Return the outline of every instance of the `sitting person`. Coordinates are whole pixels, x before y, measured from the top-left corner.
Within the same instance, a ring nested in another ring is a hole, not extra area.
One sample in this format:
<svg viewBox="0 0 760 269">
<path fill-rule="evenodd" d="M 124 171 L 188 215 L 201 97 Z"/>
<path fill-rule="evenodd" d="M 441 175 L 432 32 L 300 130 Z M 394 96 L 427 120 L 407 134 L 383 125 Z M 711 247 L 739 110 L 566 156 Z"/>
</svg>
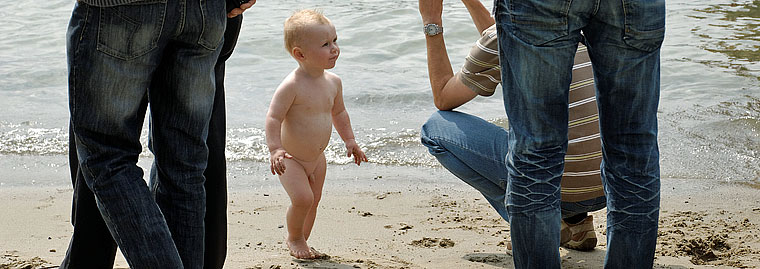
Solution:
<svg viewBox="0 0 760 269">
<path fill-rule="evenodd" d="M 422 142 L 444 167 L 459 178 L 481 192 L 502 218 L 508 221 L 505 205 L 505 196 L 507 192 L 507 174 L 506 157 L 508 150 L 508 131 L 481 118 L 452 110 L 471 100 L 478 95 L 491 97 L 501 80 L 497 40 L 494 20 L 479 0 L 462 0 L 482 36 L 472 48 L 461 70 L 454 75 L 445 47 L 441 26 L 442 0 L 419 0 L 419 6 L 425 28 L 427 48 L 428 70 L 435 105 L 438 109 L 422 127 L 421 136 Z M 592 217 L 586 213 L 604 208 L 606 204 L 600 173 L 601 151 L 593 75 L 589 57 L 585 46 L 579 44 L 575 59 L 569 95 L 569 138 L 561 190 L 562 201 L 561 246 L 572 249 L 588 251 L 593 250 L 597 243 Z M 506 247 L 511 250 L 511 243 Z"/>
</svg>

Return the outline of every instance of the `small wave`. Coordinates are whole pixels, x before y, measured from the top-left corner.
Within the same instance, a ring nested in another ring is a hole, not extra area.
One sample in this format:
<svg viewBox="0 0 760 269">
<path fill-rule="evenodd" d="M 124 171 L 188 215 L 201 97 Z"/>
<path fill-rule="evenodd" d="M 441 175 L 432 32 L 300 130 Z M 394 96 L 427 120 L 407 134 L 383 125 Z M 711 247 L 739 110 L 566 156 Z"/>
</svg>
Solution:
<svg viewBox="0 0 760 269">
<path fill-rule="evenodd" d="M 436 166 L 437 162 L 419 142 L 419 131 L 411 129 L 391 130 L 384 128 L 373 128 L 375 129 L 356 130 L 356 136 L 359 143 L 372 163 L 405 166 Z M 63 128 L 46 128 L 38 127 L 39 123 L 26 122 L 18 124 L 12 124 L 4 123 L 0 124 L 0 154 L 7 155 L 63 155 L 68 154 L 68 130 Z M 228 161 L 244 161 L 269 162 L 269 152 L 266 144 L 265 131 L 261 128 L 246 127 L 229 129 L 227 133 L 227 145 L 226 152 Z M 346 151 L 344 143 L 334 131 L 330 141 L 324 153 L 329 164 L 351 164 L 353 159 L 346 156 Z M 141 137 L 141 142 L 144 147 L 140 157 L 150 157 L 151 154 L 147 147 L 148 136 L 147 130 L 143 130 Z"/>
<path fill-rule="evenodd" d="M 664 121 L 661 125 L 660 138 L 663 177 L 718 179 L 722 181 L 741 181 L 760 180 L 760 174 L 756 171 L 760 165 L 760 98 L 748 96 L 729 101 L 725 101 L 713 106 L 696 106 L 690 109 L 668 114 L 659 118 Z"/>
<path fill-rule="evenodd" d="M 0 154 L 29 155 L 48 155 L 63 154 L 67 152 L 68 138 L 68 132 L 60 128 L 46 128 L 34 127 L 32 122 L 17 124 L 2 124 L 0 127 Z"/>
<path fill-rule="evenodd" d="M 424 147 L 419 143 L 419 134 L 418 130 L 406 129 L 392 131 L 385 128 L 374 128 L 376 129 L 356 130 L 357 143 L 364 151 L 371 163 L 405 166 L 434 166 L 438 165 L 433 157 L 429 155 Z M 247 161 L 268 162 L 269 158 L 269 153 L 266 143 L 264 130 L 260 128 L 241 128 L 228 131 L 227 148 L 227 160 L 238 161 L 243 160 Z M 338 135 L 334 132 L 329 143 L 324 152 L 328 164 L 351 164 L 353 159 L 346 156 L 346 148 Z"/>
<path fill-rule="evenodd" d="M 691 29 L 692 33 L 697 36 L 700 42 L 699 47 L 707 51 L 724 55 L 728 58 L 714 61 L 702 61 L 709 66 L 716 66 L 734 70 L 737 75 L 760 80 L 760 51 L 757 37 L 760 36 L 760 31 L 756 26 L 760 20 L 760 6 L 757 1 L 751 1 L 744 3 L 735 2 L 712 5 L 706 8 L 695 9 L 698 15 L 691 15 L 691 19 L 700 20 L 695 27 Z"/>
</svg>

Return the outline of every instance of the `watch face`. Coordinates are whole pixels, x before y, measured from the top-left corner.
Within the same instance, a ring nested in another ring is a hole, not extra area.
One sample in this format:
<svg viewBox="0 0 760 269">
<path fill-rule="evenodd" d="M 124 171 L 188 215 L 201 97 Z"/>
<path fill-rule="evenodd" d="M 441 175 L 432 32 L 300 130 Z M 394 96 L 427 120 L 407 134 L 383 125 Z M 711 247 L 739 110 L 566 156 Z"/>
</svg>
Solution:
<svg viewBox="0 0 760 269">
<path fill-rule="evenodd" d="M 425 33 L 428 35 L 433 35 L 435 32 L 434 26 L 432 25 L 426 25 L 425 28 Z"/>
<path fill-rule="evenodd" d="M 429 25 L 425 25 L 424 30 L 425 33 L 430 36 L 438 34 L 439 32 L 437 25 L 433 24 L 427 24 Z"/>
</svg>

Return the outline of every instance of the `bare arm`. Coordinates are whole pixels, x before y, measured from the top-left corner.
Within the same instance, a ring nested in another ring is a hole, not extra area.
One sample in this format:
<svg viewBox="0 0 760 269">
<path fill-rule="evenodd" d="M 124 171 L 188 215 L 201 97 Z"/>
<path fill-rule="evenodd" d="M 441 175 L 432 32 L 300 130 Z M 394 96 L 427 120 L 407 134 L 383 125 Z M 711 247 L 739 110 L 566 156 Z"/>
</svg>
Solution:
<svg viewBox="0 0 760 269">
<path fill-rule="evenodd" d="M 334 100 L 332 111 L 332 119 L 333 125 L 341 138 L 344 142 L 348 151 L 347 156 L 349 157 L 354 156 L 354 161 L 358 166 L 363 161 L 368 161 L 365 155 L 356 142 L 352 129 L 349 116 L 344 103 L 342 93 L 342 84 L 339 78 L 337 79 L 338 91 Z"/>
<path fill-rule="evenodd" d="M 275 92 L 268 111 L 265 122 L 265 132 L 267 145 L 270 152 L 270 169 L 273 174 L 281 175 L 285 170 L 285 166 L 281 159 L 286 158 L 293 158 L 284 149 L 281 142 L 281 126 L 287 113 L 295 98 L 295 94 L 286 84 L 280 86 Z"/>
<path fill-rule="evenodd" d="M 467 87 L 455 77 L 451 65 L 446 49 L 443 34 L 439 34 L 434 36 L 426 36 L 427 56 L 428 69 L 431 88 L 435 105 L 440 110 L 451 110 L 473 99 L 477 94 Z M 442 0 L 419 0 L 419 7 L 422 18 L 424 24 L 432 23 L 441 24 L 442 4 Z"/>
<path fill-rule="evenodd" d="M 462 0 L 470 15 L 479 33 L 481 33 L 495 23 L 494 19 L 490 13 L 480 1 L 481 0 Z"/>
</svg>

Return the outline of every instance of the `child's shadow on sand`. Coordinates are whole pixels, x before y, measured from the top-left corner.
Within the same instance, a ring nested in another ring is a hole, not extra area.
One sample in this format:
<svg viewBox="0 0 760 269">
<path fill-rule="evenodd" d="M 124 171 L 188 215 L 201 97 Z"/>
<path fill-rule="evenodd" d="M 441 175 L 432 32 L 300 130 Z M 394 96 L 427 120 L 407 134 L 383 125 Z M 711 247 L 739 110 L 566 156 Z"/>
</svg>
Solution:
<svg viewBox="0 0 760 269">
<path fill-rule="evenodd" d="M 575 251 L 571 251 L 561 256 L 561 264 L 562 268 L 603 268 L 603 263 L 606 251 L 597 249 L 597 250 L 587 252 Z M 462 259 L 474 262 L 482 263 L 501 268 L 514 268 L 513 256 L 509 253 L 471 253 L 462 257 Z M 654 268 L 686 269 L 687 267 L 676 265 L 664 265 L 656 264 Z"/>
</svg>

